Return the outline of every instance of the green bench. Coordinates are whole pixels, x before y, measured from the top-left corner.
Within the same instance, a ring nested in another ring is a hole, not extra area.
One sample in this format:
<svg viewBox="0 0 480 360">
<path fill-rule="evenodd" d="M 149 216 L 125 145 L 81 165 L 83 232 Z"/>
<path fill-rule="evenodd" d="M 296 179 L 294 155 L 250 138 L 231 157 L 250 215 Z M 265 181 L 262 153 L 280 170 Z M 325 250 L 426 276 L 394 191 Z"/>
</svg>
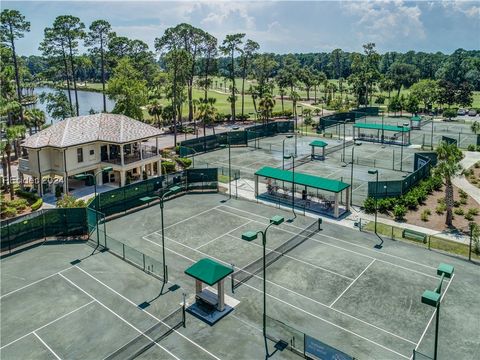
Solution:
<svg viewBox="0 0 480 360">
<path fill-rule="evenodd" d="M 420 241 L 424 243 L 426 243 L 427 239 L 427 235 L 423 233 L 416 231 L 408 229 L 404 229 L 402 233 L 402 237 L 406 239 L 408 239 L 416 241 Z"/>
</svg>

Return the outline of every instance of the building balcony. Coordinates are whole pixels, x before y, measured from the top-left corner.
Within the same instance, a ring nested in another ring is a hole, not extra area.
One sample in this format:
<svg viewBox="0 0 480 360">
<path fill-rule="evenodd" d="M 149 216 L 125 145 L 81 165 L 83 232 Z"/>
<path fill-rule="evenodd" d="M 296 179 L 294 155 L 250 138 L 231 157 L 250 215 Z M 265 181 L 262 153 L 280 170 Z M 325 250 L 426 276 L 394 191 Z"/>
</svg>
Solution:
<svg viewBox="0 0 480 360">
<path fill-rule="evenodd" d="M 130 164 L 136 162 L 157 156 L 160 155 L 155 152 L 156 151 L 152 151 L 144 150 L 142 148 L 142 154 L 139 153 L 141 152 L 136 152 L 129 154 L 125 154 L 124 157 L 124 165 Z M 104 158 L 103 157 L 102 162 L 109 163 L 117 165 L 121 165 L 121 159 L 119 155 L 118 156 L 113 158 L 107 159 L 109 158 Z"/>
</svg>

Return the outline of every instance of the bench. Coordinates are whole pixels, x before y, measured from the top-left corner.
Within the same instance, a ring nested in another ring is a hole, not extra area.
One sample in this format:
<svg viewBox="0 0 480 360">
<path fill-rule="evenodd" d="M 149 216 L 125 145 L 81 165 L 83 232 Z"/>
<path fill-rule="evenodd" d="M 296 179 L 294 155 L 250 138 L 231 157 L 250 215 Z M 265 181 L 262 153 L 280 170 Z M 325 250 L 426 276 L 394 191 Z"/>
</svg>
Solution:
<svg viewBox="0 0 480 360">
<path fill-rule="evenodd" d="M 203 292 L 199 293 L 195 296 L 196 302 L 200 308 L 209 313 L 215 311 L 217 308 L 218 300 L 217 295 L 213 293 L 208 291 L 201 291 Z"/>
<path fill-rule="evenodd" d="M 416 241 L 422 241 L 420 242 L 426 243 L 427 241 L 427 235 L 423 233 L 416 231 L 408 229 L 404 229 L 402 233 L 402 237 L 406 239 L 408 239 Z"/>
</svg>

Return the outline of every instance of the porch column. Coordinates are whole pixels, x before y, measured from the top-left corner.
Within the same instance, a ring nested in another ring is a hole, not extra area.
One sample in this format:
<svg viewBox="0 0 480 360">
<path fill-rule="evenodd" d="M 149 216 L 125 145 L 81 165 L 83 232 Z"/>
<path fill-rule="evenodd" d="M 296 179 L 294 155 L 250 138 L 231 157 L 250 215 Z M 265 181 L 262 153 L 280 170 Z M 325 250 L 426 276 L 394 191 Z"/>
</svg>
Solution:
<svg viewBox="0 0 480 360">
<path fill-rule="evenodd" d="M 107 143 L 107 159 L 109 160 L 111 159 L 110 154 L 110 144 Z"/>
<path fill-rule="evenodd" d="M 22 172 L 20 171 L 18 171 L 18 175 L 20 186 L 20 188 L 23 192 L 24 188 L 24 176 Z"/>
<path fill-rule="evenodd" d="M 121 170 L 120 173 L 120 185 L 121 187 L 125 186 L 126 178 L 126 174 L 124 170 Z"/>
<path fill-rule="evenodd" d="M 63 180 L 63 190 L 64 194 L 67 194 L 68 192 L 68 177 L 67 173 L 64 173 L 63 178 L 64 182 Z"/>
<path fill-rule="evenodd" d="M 124 145 L 122 145 L 124 144 L 120 145 L 120 149 L 121 163 L 122 168 L 124 165 Z"/>
<path fill-rule="evenodd" d="M 346 208 L 347 212 L 350 211 L 350 196 L 353 196 L 352 190 L 353 191 L 352 187 L 348 188 L 347 187 L 346 194 Z"/>
<path fill-rule="evenodd" d="M 225 306 L 224 293 L 224 279 L 223 279 L 218 282 L 218 290 L 217 288 L 218 299 L 217 310 L 219 311 L 223 311 Z"/>
<path fill-rule="evenodd" d="M 101 168 L 99 169 L 98 170 L 99 174 L 97 175 L 96 184 L 99 185 L 103 185 L 103 172 L 100 172 Z"/>
<path fill-rule="evenodd" d="M 259 193 L 258 189 L 259 187 L 258 180 L 258 175 L 256 175 L 255 178 L 255 195 L 254 193 L 255 198 L 258 197 L 258 191 Z"/>
<path fill-rule="evenodd" d="M 335 198 L 334 213 L 334 217 L 337 218 L 338 218 L 339 214 L 339 198 L 338 194 L 340 193 L 335 193 Z"/>
<path fill-rule="evenodd" d="M 140 166 L 141 178 L 143 181 L 143 177 L 145 170 L 145 165 L 143 164 Z M 148 174 L 147 175 L 148 177 Z"/>
<path fill-rule="evenodd" d="M 158 146 L 158 137 L 155 138 L 156 146 L 156 153 L 158 156 L 159 151 Z"/>
<path fill-rule="evenodd" d="M 157 163 L 157 175 L 160 176 L 162 175 L 161 160 L 158 160 Z"/>
<path fill-rule="evenodd" d="M 141 143 L 142 142 L 138 142 L 138 146 L 140 154 L 140 159 L 143 160 L 143 151 Z"/>
<path fill-rule="evenodd" d="M 43 196 L 42 175 L 40 171 L 38 178 L 38 193 L 41 198 Z"/>
<path fill-rule="evenodd" d="M 203 283 L 200 281 L 196 279 L 195 282 L 195 290 L 196 294 L 198 294 L 202 292 L 203 290 Z"/>
</svg>

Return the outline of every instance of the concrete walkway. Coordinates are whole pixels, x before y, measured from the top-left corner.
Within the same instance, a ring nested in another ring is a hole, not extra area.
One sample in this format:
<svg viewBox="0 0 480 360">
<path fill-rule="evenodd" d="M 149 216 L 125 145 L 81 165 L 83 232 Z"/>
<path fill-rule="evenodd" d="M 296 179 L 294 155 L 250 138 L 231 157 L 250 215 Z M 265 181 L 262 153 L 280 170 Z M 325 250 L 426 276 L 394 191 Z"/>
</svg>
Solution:
<svg viewBox="0 0 480 360">
<path fill-rule="evenodd" d="M 472 184 L 466 179 L 464 175 L 461 175 L 453 179 L 453 184 L 464 191 L 470 196 L 478 203 L 480 204 L 480 189 Z M 475 163 L 480 162 L 480 152 L 464 152 L 465 156 L 460 162 L 463 169 L 468 169 L 474 165 Z"/>
</svg>

